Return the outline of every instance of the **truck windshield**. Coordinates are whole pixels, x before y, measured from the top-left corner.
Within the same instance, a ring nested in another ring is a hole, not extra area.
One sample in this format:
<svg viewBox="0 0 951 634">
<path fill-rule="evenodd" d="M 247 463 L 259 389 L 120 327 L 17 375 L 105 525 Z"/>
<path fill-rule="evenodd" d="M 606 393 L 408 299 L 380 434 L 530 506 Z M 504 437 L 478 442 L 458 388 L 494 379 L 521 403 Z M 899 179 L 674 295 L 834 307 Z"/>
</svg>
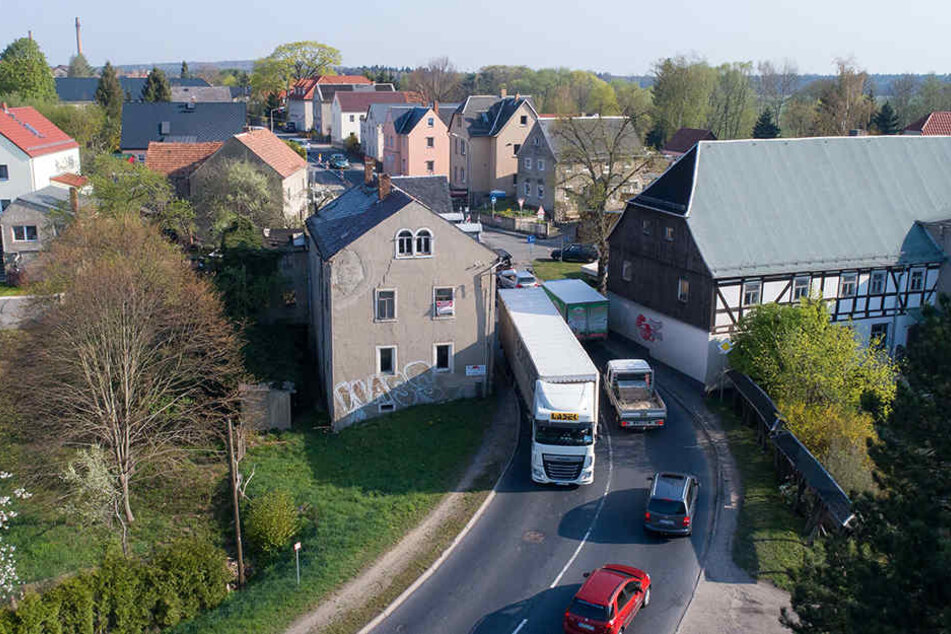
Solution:
<svg viewBox="0 0 951 634">
<path fill-rule="evenodd" d="M 591 425 L 587 424 L 577 427 L 559 427 L 548 425 L 543 421 L 536 421 L 535 428 L 535 441 L 540 444 L 568 446 L 579 446 L 590 445 L 594 443 L 593 431 Z"/>
</svg>

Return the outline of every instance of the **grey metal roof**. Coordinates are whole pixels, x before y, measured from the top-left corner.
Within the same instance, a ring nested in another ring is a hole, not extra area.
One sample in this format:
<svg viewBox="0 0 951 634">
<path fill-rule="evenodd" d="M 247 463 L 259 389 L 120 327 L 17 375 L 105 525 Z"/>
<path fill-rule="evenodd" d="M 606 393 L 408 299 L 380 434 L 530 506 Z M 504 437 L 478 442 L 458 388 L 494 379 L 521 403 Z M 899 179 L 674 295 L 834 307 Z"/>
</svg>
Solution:
<svg viewBox="0 0 951 634">
<path fill-rule="evenodd" d="M 231 88 L 226 86 L 171 86 L 171 101 L 176 102 L 229 102 L 233 101 Z"/>
<path fill-rule="evenodd" d="M 621 116 L 586 116 L 571 118 L 572 124 L 579 134 L 584 134 L 586 155 L 607 156 L 613 145 L 615 136 L 620 133 L 624 136 L 618 142 L 623 152 L 632 156 L 641 152 L 643 148 L 638 133 L 631 123 L 625 123 L 629 119 Z M 541 118 L 537 123 L 554 156 L 560 160 L 565 151 L 562 135 L 558 131 L 559 126 L 568 125 L 560 118 Z M 625 125 L 629 126 L 622 130 Z"/>
<path fill-rule="evenodd" d="M 441 214 L 452 213 L 452 205 L 448 180 L 446 176 L 438 175 L 431 176 L 412 176 L 392 177 L 391 181 L 393 185 L 412 197 L 434 212 Z"/>
<path fill-rule="evenodd" d="M 100 78 L 93 77 L 89 78 L 55 78 L 58 99 L 64 102 L 93 102 Z M 141 94 L 146 81 L 144 78 L 119 77 L 120 86 L 125 94 L 133 101 L 141 101 Z M 169 78 L 169 83 L 172 88 L 184 86 L 195 87 L 209 87 L 208 81 L 198 78 Z"/>
<path fill-rule="evenodd" d="M 683 216 L 711 274 L 716 278 L 761 275 L 813 270 L 836 270 L 943 261 L 945 255 L 915 222 L 951 218 L 951 137 L 878 136 L 730 141 L 701 141 L 631 203 Z"/>
<path fill-rule="evenodd" d="M 16 198 L 11 205 L 12 206 L 19 203 L 26 204 L 44 211 L 56 209 L 62 209 L 68 206 L 69 202 L 69 192 L 71 188 L 52 185 L 22 195 Z M 79 197 L 80 206 L 84 206 L 88 201 L 88 197 L 81 195 Z"/>
<path fill-rule="evenodd" d="M 210 103 L 128 103 L 124 105 L 122 115 L 122 127 L 120 147 L 126 149 L 147 148 L 150 141 L 164 141 L 171 137 L 194 137 L 195 142 L 224 141 L 243 130 L 246 118 L 246 104 L 242 102 Z M 160 127 L 163 122 L 169 122 L 168 134 L 162 134 Z"/>
<path fill-rule="evenodd" d="M 452 116 L 462 103 L 439 103 L 439 110 L 437 114 L 444 124 L 448 127 L 450 124 Z"/>
<path fill-rule="evenodd" d="M 350 188 L 333 201 L 308 218 L 306 225 L 316 248 L 322 259 L 326 260 L 359 238 L 381 222 L 415 200 L 395 187 L 381 202 L 376 188 L 367 187 L 361 184 Z"/>
</svg>

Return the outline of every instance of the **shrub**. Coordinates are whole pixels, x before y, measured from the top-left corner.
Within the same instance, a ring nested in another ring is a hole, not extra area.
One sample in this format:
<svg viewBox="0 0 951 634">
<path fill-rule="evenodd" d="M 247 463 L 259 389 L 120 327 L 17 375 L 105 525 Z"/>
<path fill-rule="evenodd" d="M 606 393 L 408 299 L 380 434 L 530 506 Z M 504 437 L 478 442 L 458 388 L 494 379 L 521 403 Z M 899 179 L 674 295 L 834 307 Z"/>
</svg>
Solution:
<svg viewBox="0 0 951 634">
<path fill-rule="evenodd" d="M 217 606 L 227 596 L 227 584 L 230 579 L 225 553 L 206 541 L 197 539 L 183 539 L 175 542 L 159 551 L 152 560 L 153 566 L 160 571 L 157 581 L 158 600 L 156 606 L 157 621 L 160 626 L 169 626 L 194 617 L 201 611 Z"/>
<path fill-rule="evenodd" d="M 245 524 L 245 531 L 250 545 L 261 554 L 269 557 L 285 546 L 298 529 L 298 513 L 290 494 L 282 490 L 273 490 L 252 500 L 249 507 Z"/>
</svg>

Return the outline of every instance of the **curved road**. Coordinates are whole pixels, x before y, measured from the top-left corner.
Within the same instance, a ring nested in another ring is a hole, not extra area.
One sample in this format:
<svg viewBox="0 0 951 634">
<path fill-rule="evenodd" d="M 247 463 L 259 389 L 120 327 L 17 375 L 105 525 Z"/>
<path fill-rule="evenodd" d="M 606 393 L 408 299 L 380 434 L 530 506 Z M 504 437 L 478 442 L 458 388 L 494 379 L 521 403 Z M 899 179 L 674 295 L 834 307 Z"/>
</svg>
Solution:
<svg viewBox="0 0 951 634">
<path fill-rule="evenodd" d="M 373 634 L 550 634 L 561 631 L 563 611 L 583 580 L 583 573 L 609 562 L 632 564 L 649 572 L 653 581 L 651 603 L 634 621 L 636 631 L 673 633 L 693 590 L 709 526 L 714 481 L 690 415 L 668 398 L 668 426 L 649 433 L 626 432 L 603 422 L 598 443 L 595 483 L 586 487 L 558 488 L 537 486 L 530 479 L 530 431 L 523 421 L 516 456 L 500 482 L 497 494 L 478 522 L 437 571 L 375 629 Z M 646 535 L 641 525 L 649 476 L 660 470 L 689 471 L 701 478 L 701 492 L 693 537 L 667 539 Z M 587 347 L 595 363 L 602 368 L 610 356 L 599 343 Z M 606 399 L 602 398 L 602 418 L 606 413 Z"/>
</svg>

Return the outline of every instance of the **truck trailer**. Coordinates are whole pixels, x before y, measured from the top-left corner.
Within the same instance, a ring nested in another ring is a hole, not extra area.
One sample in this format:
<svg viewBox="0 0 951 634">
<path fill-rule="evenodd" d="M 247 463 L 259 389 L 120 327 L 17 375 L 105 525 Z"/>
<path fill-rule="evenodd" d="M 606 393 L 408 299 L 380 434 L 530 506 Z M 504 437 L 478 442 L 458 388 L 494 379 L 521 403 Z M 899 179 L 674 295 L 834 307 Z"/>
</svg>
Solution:
<svg viewBox="0 0 951 634">
<path fill-rule="evenodd" d="M 554 304 L 579 340 L 607 339 L 608 331 L 608 300 L 584 281 L 579 279 L 564 279 L 545 282 L 544 287 Z"/>
<path fill-rule="evenodd" d="M 502 345 L 526 411 L 531 417 L 532 440 L 531 469 L 533 482 L 567 485 L 588 484 L 594 482 L 595 448 L 598 418 L 599 372 L 544 290 L 540 288 L 500 290 L 499 330 Z"/>
</svg>

